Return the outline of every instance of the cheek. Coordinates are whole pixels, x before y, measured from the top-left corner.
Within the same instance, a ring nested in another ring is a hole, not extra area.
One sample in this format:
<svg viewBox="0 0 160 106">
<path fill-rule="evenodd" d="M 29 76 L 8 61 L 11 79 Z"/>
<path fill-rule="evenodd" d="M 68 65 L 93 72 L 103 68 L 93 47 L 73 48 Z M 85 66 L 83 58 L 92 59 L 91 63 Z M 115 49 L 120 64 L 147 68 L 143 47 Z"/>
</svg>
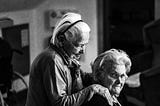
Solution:
<svg viewBox="0 0 160 106">
<path fill-rule="evenodd" d="M 78 54 L 79 50 L 79 49 L 76 48 L 75 50 L 75 48 L 71 50 L 74 52 L 77 52 Z"/>
<path fill-rule="evenodd" d="M 74 49 L 71 45 L 67 44 L 65 44 L 64 47 L 65 51 L 69 53 L 69 54 L 73 53 L 71 52 L 74 51 Z"/>
<path fill-rule="evenodd" d="M 108 76 L 108 77 L 105 78 L 104 82 L 106 87 L 110 89 L 111 89 L 114 84 L 116 81 L 116 80 Z"/>
<path fill-rule="evenodd" d="M 111 86 L 113 86 L 115 84 L 116 80 L 117 79 L 109 78 L 110 87 Z"/>
</svg>

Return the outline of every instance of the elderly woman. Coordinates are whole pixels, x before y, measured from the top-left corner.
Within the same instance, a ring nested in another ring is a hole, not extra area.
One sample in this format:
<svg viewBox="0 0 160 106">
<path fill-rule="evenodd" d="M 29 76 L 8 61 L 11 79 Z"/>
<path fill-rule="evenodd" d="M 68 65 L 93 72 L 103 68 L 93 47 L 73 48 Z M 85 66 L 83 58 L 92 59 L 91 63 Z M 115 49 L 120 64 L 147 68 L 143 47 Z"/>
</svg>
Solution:
<svg viewBox="0 0 160 106">
<path fill-rule="evenodd" d="M 91 99 L 92 98 L 94 94 L 98 94 L 102 96 L 107 100 L 109 96 L 104 96 L 109 92 L 104 92 L 108 90 L 108 89 L 100 85 L 96 84 L 91 85 L 85 88 L 84 88 L 82 80 L 79 62 L 80 57 L 85 51 L 86 44 L 89 42 L 90 32 L 90 28 L 82 19 L 80 14 L 74 13 L 66 13 L 60 20 L 56 25 L 53 34 L 49 47 L 37 56 L 33 62 L 31 67 L 30 78 L 28 93 L 27 97 L 26 106 L 80 106 Z M 104 91 L 102 92 L 98 92 L 100 91 Z"/>
<path fill-rule="evenodd" d="M 121 91 L 128 76 L 127 75 L 127 74 L 130 70 L 131 65 L 131 61 L 127 54 L 123 51 L 121 50 L 111 49 L 99 55 L 95 60 L 92 65 L 93 77 L 94 82 L 92 83 L 96 83 L 100 84 L 105 87 L 108 88 L 110 95 L 110 96 L 107 102 L 103 97 L 98 95 L 94 95 L 93 98 L 84 106 L 120 106 L 122 105 L 118 102 L 117 98 L 119 95 Z"/>
</svg>

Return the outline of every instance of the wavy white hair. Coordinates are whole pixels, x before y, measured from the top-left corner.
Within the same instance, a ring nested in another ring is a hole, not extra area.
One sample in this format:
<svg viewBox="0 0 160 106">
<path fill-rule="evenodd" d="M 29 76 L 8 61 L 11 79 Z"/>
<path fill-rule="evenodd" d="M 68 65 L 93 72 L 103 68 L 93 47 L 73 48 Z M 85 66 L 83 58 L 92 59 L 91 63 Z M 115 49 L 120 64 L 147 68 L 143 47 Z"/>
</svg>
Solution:
<svg viewBox="0 0 160 106">
<path fill-rule="evenodd" d="M 102 75 L 107 71 L 112 71 L 112 70 L 115 66 L 116 65 L 125 65 L 126 71 L 127 74 L 130 70 L 131 66 L 131 61 L 129 57 L 126 52 L 125 52 L 122 50 L 115 49 L 111 49 L 107 51 L 104 51 L 106 52 L 100 54 L 94 61 L 91 65 L 93 73 L 93 76 L 94 80 L 99 82 L 100 81 L 103 79 Z"/>
</svg>

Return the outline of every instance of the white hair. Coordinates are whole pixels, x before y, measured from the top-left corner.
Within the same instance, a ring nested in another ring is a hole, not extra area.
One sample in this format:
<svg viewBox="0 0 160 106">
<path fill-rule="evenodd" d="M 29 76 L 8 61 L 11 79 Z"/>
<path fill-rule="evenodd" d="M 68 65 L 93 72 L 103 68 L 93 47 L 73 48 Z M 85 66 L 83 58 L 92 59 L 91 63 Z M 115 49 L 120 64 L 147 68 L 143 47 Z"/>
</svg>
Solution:
<svg viewBox="0 0 160 106">
<path fill-rule="evenodd" d="M 60 41 L 56 38 L 60 35 L 61 35 L 61 33 L 67 29 L 66 33 L 72 33 L 70 34 L 65 34 L 65 38 L 69 41 L 73 41 L 76 37 L 77 34 L 78 36 L 82 34 L 82 33 L 89 32 L 90 32 L 90 27 L 84 22 L 83 22 L 80 14 L 76 13 L 69 12 L 69 13 L 64 14 L 60 20 L 58 20 L 60 21 L 56 23 L 55 28 L 53 32 L 52 38 L 51 39 L 51 43 L 55 44 Z M 71 25 L 73 27 L 70 27 Z M 68 29 L 69 26 L 70 28 Z"/>
<path fill-rule="evenodd" d="M 115 49 L 111 49 L 107 51 L 104 51 L 106 52 L 100 54 L 94 61 L 93 64 L 91 64 L 92 69 L 93 73 L 93 77 L 95 81 L 99 81 L 103 79 L 102 76 L 106 71 L 112 71 L 113 67 L 116 65 L 125 65 L 126 71 L 127 74 L 130 70 L 131 66 L 131 61 L 128 55 L 122 50 Z M 105 71 L 104 69 L 105 67 Z"/>
</svg>

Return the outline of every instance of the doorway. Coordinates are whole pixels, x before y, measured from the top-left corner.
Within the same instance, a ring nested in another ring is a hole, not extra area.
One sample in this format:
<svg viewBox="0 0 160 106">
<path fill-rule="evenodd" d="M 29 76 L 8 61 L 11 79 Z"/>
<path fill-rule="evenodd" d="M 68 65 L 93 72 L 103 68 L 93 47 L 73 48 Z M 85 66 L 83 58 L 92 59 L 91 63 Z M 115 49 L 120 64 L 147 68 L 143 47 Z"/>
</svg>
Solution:
<svg viewBox="0 0 160 106">
<path fill-rule="evenodd" d="M 12 61 L 13 71 L 15 71 L 23 75 L 25 75 L 29 74 L 30 64 L 29 60 L 30 61 L 29 57 L 30 59 L 29 52 L 29 24 L 23 24 L 19 25 L 15 25 L 10 27 L 2 28 L 2 35 L 5 40 L 8 41 L 8 42 L 11 46 L 13 52 Z"/>
<path fill-rule="evenodd" d="M 142 29 L 144 25 L 153 20 L 154 20 L 154 0 L 110 0 L 103 0 L 103 10 L 102 8 L 103 14 L 103 24 L 102 22 L 103 30 L 103 51 L 107 50 L 111 48 L 121 49 L 124 50 L 131 56 L 135 55 L 145 50 L 143 38 Z"/>
</svg>

